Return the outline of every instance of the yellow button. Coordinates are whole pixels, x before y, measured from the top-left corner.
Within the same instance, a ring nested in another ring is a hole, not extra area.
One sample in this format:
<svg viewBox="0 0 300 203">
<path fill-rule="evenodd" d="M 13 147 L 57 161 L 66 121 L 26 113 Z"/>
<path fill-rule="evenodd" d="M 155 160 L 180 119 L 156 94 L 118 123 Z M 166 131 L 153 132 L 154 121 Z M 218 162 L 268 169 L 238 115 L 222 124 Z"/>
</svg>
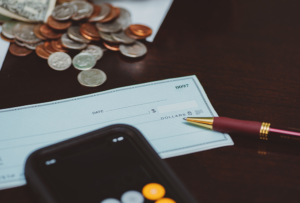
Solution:
<svg viewBox="0 0 300 203">
<path fill-rule="evenodd" d="M 154 202 L 157 203 L 176 203 L 173 199 L 167 198 L 164 198 L 160 199 Z"/>
<path fill-rule="evenodd" d="M 164 197 L 165 193 L 165 188 L 161 185 L 157 183 L 151 183 L 147 184 L 142 190 L 142 194 L 143 192 L 144 197 L 150 200 L 157 200 L 163 197 Z"/>
</svg>

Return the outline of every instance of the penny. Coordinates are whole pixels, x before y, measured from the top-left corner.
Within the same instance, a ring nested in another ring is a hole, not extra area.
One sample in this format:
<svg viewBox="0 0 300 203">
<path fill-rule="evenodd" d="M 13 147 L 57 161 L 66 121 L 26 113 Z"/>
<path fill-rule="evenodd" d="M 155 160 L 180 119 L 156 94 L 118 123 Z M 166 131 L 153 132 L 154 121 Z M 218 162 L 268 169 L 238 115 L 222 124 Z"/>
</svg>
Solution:
<svg viewBox="0 0 300 203">
<path fill-rule="evenodd" d="M 93 6 L 91 4 L 84 1 L 73 1 L 70 3 L 77 6 L 77 13 L 74 15 L 72 17 L 73 20 L 78 20 L 89 17 L 93 14 L 93 10 L 94 10 Z"/>
<path fill-rule="evenodd" d="M 25 47 L 32 50 L 35 50 L 38 45 L 43 44 L 43 42 L 37 42 L 39 43 L 31 44 L 25 43 Z"/>
<path fill-rule="evenodd" d="M 103 55 L 103 51 L 102 48 L 98 47 L 100 46 L 92 45 L 88 45 L 86 49 L 81 52 L 92 54 L 90 55 L 92 55 L 97 59 L 95 60 L 99 60 Z"/>
<path fill-rule="evenodd" d="M 33 30 L 36 37 L 40 38 L 42 40 L 46 40 L 47 38 L 42 35 L 40 31 L 40 26 L 41 28 L 42 24 L 37 24 L 34 28 L 34 30 Z"/>
<path fill-rule="evenodd" d="M 110 44 L 103 42 L 103 45 L 108 49 L 114 51 L 119 51 L 120 49 L 119 48 L 119 44 Z"/>
<path fill-rule="evenodd" d="M 9 49 L 10 53 L 16 56 L 26 56 L 32 52 L 33 51 L 24 47 L 21 47 L 13 43 L 13 44 L 10 45 Z"/>
<path fill-rule="evenodd" d="M 97 29 L 102 32 L 107 32 L 112 33 L 120 31 L 122 28 L 122 24 L 121 24 L 117 21 L 112 21 L 114 22 L 103 23 L 97 22 L 96 25 Z"/>
<path fill-rule="evenodd" d="M 62 71 L 68 69 L 71 65 L 72 61 L 71 57 L 67 54 L 62 52 L 55 52 L 50 55 L 48 59 L 48 65 L 53 69 L 58 71 Z"/>
<path fill-rule="evenodd" d="M 99 21 L 100 22 L 105 23 L 103 22 L 108 22 L 118 17 L 120 13 L 120 9 L 116 7 L 114 7 L 110 5 L 111 9 L 111 11 L 109 15 L 105 18 L 104 19 Z"/>
<path fill-rule="evenodd" d="M 51 54 L 47 52 L 44 48 L 43 44 L 39 44 L 36 48 L 35 50 L 37 55 L 42 58 L 44 59 L 48 59 L 48 58 L 50 55 Z"/>
<path fill-rule="evenodd" d="M 78 50 L 84 49 L 87 45 L 88 44 L 84 43 L 77 42 L 73 40 L 68 37 L 67 33 L 64 33 L 61 38 L 62 45 L 66 48 Z"/>
<path fill-rule="evenodd" d="M 15 38 L 23 42 L 28 43 L 36 43 L 41 41 L 42 40 L 37 37 L 36 37 L 33 30 L 34 30 L 35 24 L 25 23 L 17 23 L 14 27 L 13 31 Z"/>
<path fill-rule="evenodd" d="M 44 43 L 44 47 L 45 51 L 46 51 L 51 54 L 57 52 L 53 47 L 52 44 L 48 41 L 47 41 Z"/>
<path fill-rule="evenodd" d="M 95 38 L 90 36 L 85 33 L 85 29 L 84 31 L 81 27 L 80 29 L 80 32 L 83 37 L 91 41 L 99 41 L 100 40 L 100 36 L 99 38 Z"/>
<path fill-rule="evenodd" d="M 120 31 L 122 32 L 115 33 L 111 33 L 112 38 L 117 41 L 121 43 L 127 44 L 131 44 L 135 42 L 136 40 L 129 37 L 123 32 L 125 31 Z"/>
<path fill-rule="evenodd" d="M 72 25 L 72 22 L 70 21 L 59 21 L 55 20 L 52 16 L 49 16 L 47 22 L 48 25 L 52 28 L 58 30 L 64 30 L 68 28 Z"/>
<path fill-rule="evenodd" d="M 73 65 L 76 69 L 81 70 L 88 70 L 94 67 L 96 63 L 96 58 L 92 55 L 88 53 L 80 53 L 74 57 L 73 61 Z"/>
<path fill-rule="evenodd" d="M 134 25 L 130 25 L 129 28 L 132 32 L 133 34 L 143 37 L 147 37 L 151 35 L 152 33 L 152 29 L 144 25 L 138 24 L 132 24 Z"/>
<path fill-rule="evenodd" d="M 3 39 L 5 41 L 10 42 L 14 42 L 14 39 L 10 39 L 4 36 L 2 32 L 1 34 L 1 39 Z"/>
<path fill-rule="evenodd" d="M 114 39 L 111 34 L 102 32 L 99 32 L 101 38 L 106 41 L 109 42 L 114 43 L 118 43 L 118 41 L 114 40 Z"/>
<path fill-rule="evenodd" d="M 96 16 L 90 18 L 89 20 L 90 22 L 94 22 L 99 21 L 103 19 L 107 16 L 108 16 L 111 11 L 111 9 L 109 5 L 110 4 L 105 3 L 102 3 L 98 5 L 102 8 L 101 9 L 100 13 Z"/>
<path fill-rule="evenodd" d="M 138 41 L 137 41 L 132 45 L 127 45 L 121 44 L 119 48 L 120 48 L 120 51 L 123 55 L 134 58 L 140 57 L 146 54 L 147 53 L 147 49 L 146 46 L 142 43 Z"/>
<path fill-rule="evenodd" d="M 102 71 L 98 69 L 91 69 L 89 70 L 85 70 L 79 73 L 77 78 L 80 84 L 87 87 L 96 87 L 102 85 L 107 79 L 107 78 L 106 74 Z"/>
<path fill-rule="evenodd" d="M 78 26 L 71 26 L 70 28 L 69 26 L 67 33 L 70 38 L 75 41 L 82 43 L 90 43 L 90 40 L 87 39 L 82 36 L 80 32 L 80 27 Z"/>
<path fill-rule="evenodd" d="M 6 38 L 13 39 L 15 38 L 14 35 L 13 31 L 15 26 L 18 22 L 19 21 L 7 21 L 9 22 L 5 22 L 2 26 L 2 33 Z"/>
<path fill-rule="evenodd" d="M 133 39 L 137 39 L 136 40 L 140 39 L 144 39 L 147 37 L 136 36 L 138 35 L 133 34 L 129 28 L 129 27 L 125 29 L 124 32 L 127 36 Z"/>
<path fill-rule="evenodd" d="M 63 20 L 67 20 L 71 18 L 75 11 L 74 6 L 68 3 L 64 3 L 64 4 L 56 6 L 53 11 L 52 13 L 52 17 L 56 20 L 62 21 Z"/>
<path fill-rule="evenodd" d="M 51 43 L 52 46 L 56 51 L 61 52 L 67 52 L 68 50 L 67 49 L 63 47 L 61 40 L 62 39 L 58 39 L 56 40 L 52 40 Z"/>
<path fill-rule="evenodd" d="M 93 13 L 90 17 L 89 21 L 91 22 L 93 21 L 90 21 L 90 19 L 95 17 L 99 15 L 101 11 L 101 7 L 98 5 L 93 4 L 93 9 L 94 9 Z"/>
<path fill-rule="evenodd" d="M 55 29 L 50 28 L 47 24 L 43 24 L 42 26 L 41 24 L 40 30 L 41 34 L 47 38 L 52 39 L 56 39 L 61 37 L 62 36 L 62 32 L 54 30 Z"/>
<path fill-rule="evenodd" d="M 96 26 L 90 23 L 86 23 L 81 25 L 81 29 L 83 29 L 85 34 L 89 35 L 90 36 L 95 38 L 99 38 L 100 37 L 97 29 L 98 28 L 94 27 Z"/>
</svg>

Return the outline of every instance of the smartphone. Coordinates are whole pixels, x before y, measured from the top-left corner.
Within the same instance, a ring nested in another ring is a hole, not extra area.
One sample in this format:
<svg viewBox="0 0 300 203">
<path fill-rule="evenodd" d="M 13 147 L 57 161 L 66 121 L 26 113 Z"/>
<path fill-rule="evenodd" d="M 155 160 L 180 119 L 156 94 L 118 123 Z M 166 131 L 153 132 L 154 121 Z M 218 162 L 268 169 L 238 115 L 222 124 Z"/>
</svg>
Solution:
<svg viewBox="0 0 300 203">
<path fill-rule="evenodd" d="M 40 149 L 34 152 L 28 157 L 25 167 L 25 176 L 28 184 L 38 196 L 41 202 L 50 203 L 197 203 L 170 169 L 158 155 L 140 132 L 134 127 L 121 124 L 106 127 L 71 139 Z"/>
</svg>

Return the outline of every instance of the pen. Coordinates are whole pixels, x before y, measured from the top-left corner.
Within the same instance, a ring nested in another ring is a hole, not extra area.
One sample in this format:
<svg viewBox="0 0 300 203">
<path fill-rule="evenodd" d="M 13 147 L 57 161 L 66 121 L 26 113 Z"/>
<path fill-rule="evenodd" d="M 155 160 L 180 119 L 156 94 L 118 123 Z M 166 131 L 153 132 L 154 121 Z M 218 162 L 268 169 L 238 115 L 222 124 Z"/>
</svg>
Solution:
<svg viewBox="0 0 300 203">
<path fill-rule="evenodd" d="M 253 121 L 248 121 L 235 119 L 224 117 L 189 117 L 183 119 L 187 121 L 187 122 L 209 129 L 220 132 L 225 133 L 235 133 L 246 134 L 251 136 L 256 137 L 262 140 L 300 140 L 300 130 L 298 129 L 284 128 L 273 126 L 270 123 Z"/>
</svg>

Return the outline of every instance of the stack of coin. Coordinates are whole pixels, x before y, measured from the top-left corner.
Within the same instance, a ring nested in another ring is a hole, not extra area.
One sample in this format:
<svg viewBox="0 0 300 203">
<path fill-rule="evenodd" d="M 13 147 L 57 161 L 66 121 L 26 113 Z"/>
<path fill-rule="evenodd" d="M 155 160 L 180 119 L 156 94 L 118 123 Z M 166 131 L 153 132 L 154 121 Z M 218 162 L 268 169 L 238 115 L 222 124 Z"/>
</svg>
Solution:
<svg viewBox="0 0 300 203">
<path fill-rule="evenodd" d="M 25 56 L 29 54 L 34 50 L 38 56 L 44 59 L 48 59 L 48 64 L 52 69 L 60 71 L 65 70 L 72 65 L 77 69 L 83 71 L 78 76 L 78 80 L 82 85 L 92 87 L 101 85 L 106 79 L 105 72 L 92 69 L 96 63 L 103 55 L 103 49 L 99 46 L 91 44 L 102 42 L 107 49 L 114 51 L 119 51 L 125 56 L 134 58 L 143 56 L 147 53 L 147 49 L 145 45 L 137 40 L 145 39 L 152 34 L 152 30 L 148 26 L 137 24 L 131 24 L 131 15 L 126 9 L 116 7 L 108 3 L 103 3 L 96 5 L 83 1 L 67 1 L 62 0 L 57 2 L 62 3 L 56 6 L 45 24 L 32 24 L 13 20 L 5 22 L 2 27 L 1 38 L 12 43 L 9 49 L 10 53 L 17 56 Z M 72 59 L 67 53 L 71 50 L 82 50 Z"/>
</svg>

